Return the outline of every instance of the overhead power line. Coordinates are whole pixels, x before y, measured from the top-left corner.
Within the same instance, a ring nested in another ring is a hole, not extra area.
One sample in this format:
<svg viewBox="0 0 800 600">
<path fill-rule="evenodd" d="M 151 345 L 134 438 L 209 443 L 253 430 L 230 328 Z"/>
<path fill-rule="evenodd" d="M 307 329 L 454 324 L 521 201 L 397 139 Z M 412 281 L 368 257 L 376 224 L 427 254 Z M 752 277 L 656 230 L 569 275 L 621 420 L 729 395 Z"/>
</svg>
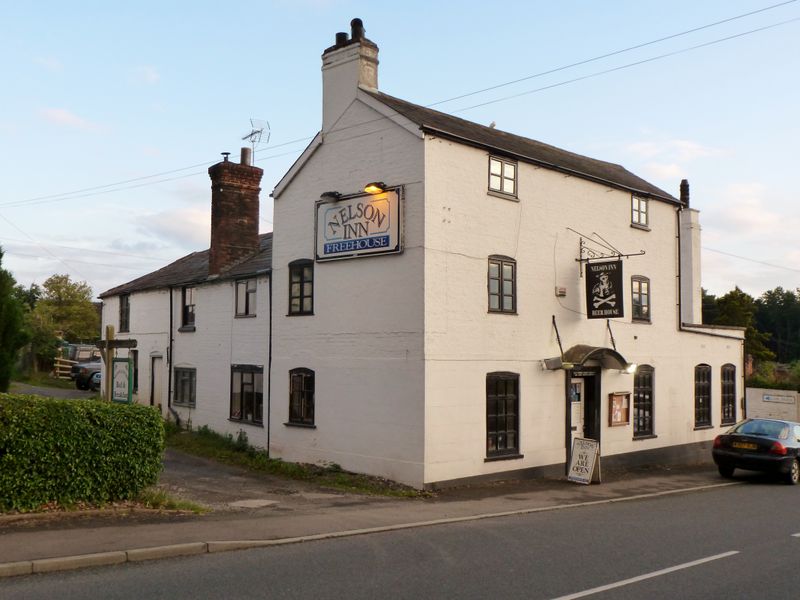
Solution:
<svg viewBox="0 0 800 600">
<path fill-rule="evenodd" d="M 726 252 L 704 246 L 702 246 L 702 249 L 715 253 L 734 258 L 778 269 L 781 269 L 793 272 L 800 273 L 800 269 L 790 267 L 783 265 L 779 265 L 755 259 Z"/>
<path fill-rule="evenodd" d="M 788 0 L 783 2 L 693 28 L 646 42 L 593 57 L 513 80 L 434 102 L 425 106 L 431 107 L 509 86 L 514 84 L 601 60 L 734 21 L 794 3 L 799 0 Z M 126 187 L 118 187 L 196 168 L 210 166 L 214 162 L 204 162 L 157 173 L 106 184 L 55 194 L 34 197 L 23 200 L 2 203 L 0 207 L 14 207 L 60 200 L 77 199 L 107 193 L 162 183 L 203 174 L 200 171 L 172 178 L 161 179 Z M 665 54 L 538 88 L 458 109 L 453 112 L 463 112 L 468 110 L 596 77 L 733 39 L 789 23 L 799 19 L 792 19 L 752 30 Z M 306 136 L 278 144 L 271 145 L 256 151 L 261 152 L 310 140 L 314 136 Z M 337 131 L 367 124 L 388 118 L 382 116 L 377 118 L 348 126 Z M 294 153 L 295 151 L 261 158 L 258 160 L 266 160 Z"/>
</svg>

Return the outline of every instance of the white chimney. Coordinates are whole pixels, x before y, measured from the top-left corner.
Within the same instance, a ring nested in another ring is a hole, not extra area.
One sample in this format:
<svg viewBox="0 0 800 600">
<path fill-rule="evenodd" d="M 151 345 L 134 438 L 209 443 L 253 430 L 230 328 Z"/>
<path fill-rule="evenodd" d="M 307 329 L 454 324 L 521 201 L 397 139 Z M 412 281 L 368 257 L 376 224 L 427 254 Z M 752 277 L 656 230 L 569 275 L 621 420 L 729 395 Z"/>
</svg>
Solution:
<svg viewBox="0 0 800 600">
<path fill-rule="evenodd" d="M 323 94 L 323 120 L 322 129 L 323 133 L 328 132 L 356 97 L 358 86 L 377 90 L 378 46 L 364 37 L 364 29 L 362 21 L 356 18 L 351 21 L 351 35 L 349 40 L 346 33 L 336 33 L 336 45 L 325 50 L 322 56 Z"/>
<path fill-rule="evenodd" d="M 684 179 L 681 183 L 681 192 L 680 197 L 683 207 L 679 212 L 680 242 L 680 287 L 681 311 L 680 318 L 683 323 L 696 324 L 702 324 L 701 269 L 701 229 L 699 221 L 699 211 L 689 208 L 689 186 L 688 181 Z"/>
</svg>

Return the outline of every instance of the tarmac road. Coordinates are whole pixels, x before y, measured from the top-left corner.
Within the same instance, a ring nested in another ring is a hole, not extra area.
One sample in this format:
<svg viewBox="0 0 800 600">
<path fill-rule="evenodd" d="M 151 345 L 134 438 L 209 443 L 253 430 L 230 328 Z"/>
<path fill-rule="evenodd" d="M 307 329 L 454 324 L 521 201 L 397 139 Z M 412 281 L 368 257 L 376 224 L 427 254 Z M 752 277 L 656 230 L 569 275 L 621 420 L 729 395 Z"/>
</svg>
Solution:
<svg viewBox="0 0 800 600">
<path fill-rule="evenodd" d="M 89 398 L 97 395 L 97 392 L 74 389 L 66 389 L 42 386 L 34 386 L 18 382 L 12 382 L 8 393 L 21 394 L 28 394 L 37 395 L 55 398 L 70 399 L 76 399 Z"/>
</svg>

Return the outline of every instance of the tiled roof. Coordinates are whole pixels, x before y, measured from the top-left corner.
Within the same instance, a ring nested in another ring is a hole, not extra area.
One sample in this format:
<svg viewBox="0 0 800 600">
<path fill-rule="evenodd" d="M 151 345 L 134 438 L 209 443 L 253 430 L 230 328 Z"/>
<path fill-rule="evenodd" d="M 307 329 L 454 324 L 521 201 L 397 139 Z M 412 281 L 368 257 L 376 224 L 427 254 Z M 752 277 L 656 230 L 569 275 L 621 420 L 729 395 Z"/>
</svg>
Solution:
<svg viewBox="0 0 800 600">
<path fill-rule="evenodd" d="M 236 264 L 216 277 L 210 278 L 208 274 L 209 250 L 194 252 L 158 270 L 106 291 L 100 294 L 100 298 L 133 292 L 184 285 L 249 276 L 269 271 L 271 267 L 272 251 L 272 233 L 267 233 L 259 236 L 260 250 L 247 258 Z"/>
<path fill-rule="evenodd" d="M 485 126 L 427 108 L 375 91 L 361 88 L 366 93 L 427 131 L 439 133 L 466 143 L 487 148 L 493 151 L 507 154 L 526 162 L 569 173 L 579 177 L 612 185 L 623 189 L 675 203 L 680 203 L 675 197 L 635 175 L 619 165 L 586 157 L 534 140 Z"/>
</svg>

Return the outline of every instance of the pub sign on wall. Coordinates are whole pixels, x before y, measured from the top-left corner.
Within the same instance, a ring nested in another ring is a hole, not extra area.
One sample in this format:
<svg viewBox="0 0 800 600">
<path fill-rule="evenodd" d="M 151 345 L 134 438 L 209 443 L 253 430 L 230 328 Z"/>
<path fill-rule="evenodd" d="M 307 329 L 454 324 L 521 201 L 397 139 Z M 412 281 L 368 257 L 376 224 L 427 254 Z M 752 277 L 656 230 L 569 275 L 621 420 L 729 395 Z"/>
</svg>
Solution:
<svg viewBox="0 0 800 600">
<path fill-rule="evenodd" d="M 401 206 L 401 195 L 399 189 L 391 189 L 379 194 L 364 194 L 336 199 L 323 198 L 316 203 L 316 259 L 320 261 L 359 257 L 380 254 L 397 253 L 402 251 Z"/>
<path fill-rule="evenodd" d="M 621 259 L 612 261 L 590 262 L 586 265 L 586 311 L 588 319 L 607 318 L 619 318 L 624 316 L 623 279 L 623 269 Z"/>
</svg>

